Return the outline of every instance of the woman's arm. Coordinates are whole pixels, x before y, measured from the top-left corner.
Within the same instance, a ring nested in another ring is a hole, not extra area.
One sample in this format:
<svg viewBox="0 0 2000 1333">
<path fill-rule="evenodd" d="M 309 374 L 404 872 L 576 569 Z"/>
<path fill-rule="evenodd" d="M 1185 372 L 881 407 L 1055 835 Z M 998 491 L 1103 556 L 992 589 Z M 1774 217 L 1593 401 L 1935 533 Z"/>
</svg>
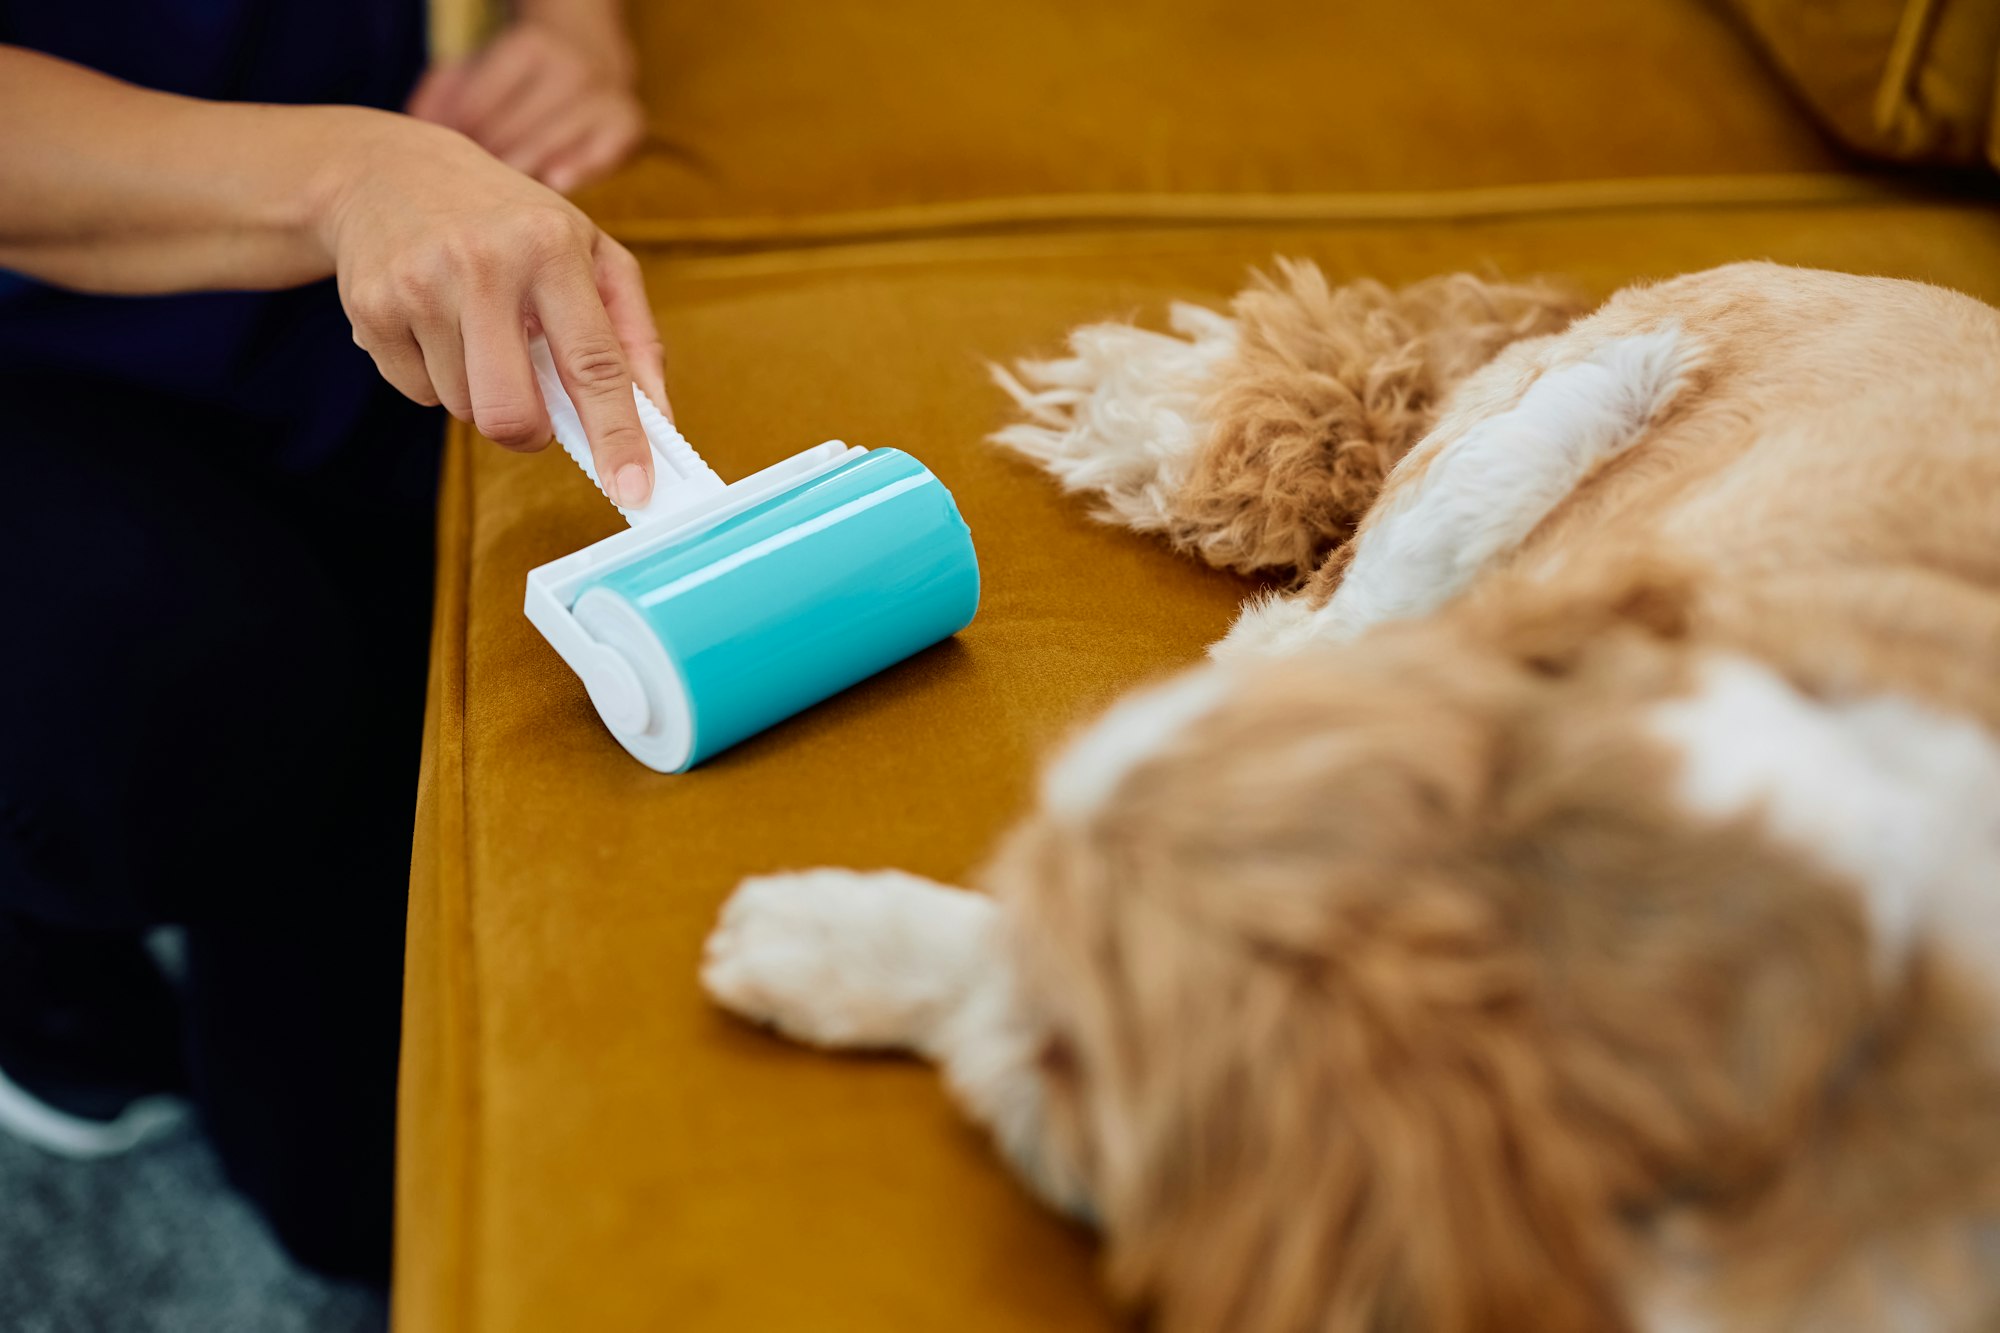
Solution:
<svg viewBox="0 0 2000 1333">
<path fill-rule="evenodd" d="M 284 287 L 327 276 L 332 264 L 315 226 L 341 183 L 358 138 L 378 138 L 377 113 L 350 108 L 288 107 L 210 103 L 143 90 L 37 53 L 0 47 L 0 212 L 0 264 L 73 289 L 126 293 Z"/>
<path fill-rule="evenodd" d="M 636 260 L 559 195 L 504 165 L 457 132 L 390 113 L 357 108 L 211 103 L 143 90 L 49 57 L 0 46 L 0 265 L 83 291 L 130 293 L 279 288 L 334 275 L 358 341 L 394 386 L 418 402 L 439 403 L 510 448 L 540 448 L 550 431 L 525 348 L 532 329 L 544 331 L 589 435 L 599 470 L 621 504 L 642 504 L 652 488 L 649 456 L 629 391 L 633 378 L 665 404 L 660 349 Z"/>
</svg>

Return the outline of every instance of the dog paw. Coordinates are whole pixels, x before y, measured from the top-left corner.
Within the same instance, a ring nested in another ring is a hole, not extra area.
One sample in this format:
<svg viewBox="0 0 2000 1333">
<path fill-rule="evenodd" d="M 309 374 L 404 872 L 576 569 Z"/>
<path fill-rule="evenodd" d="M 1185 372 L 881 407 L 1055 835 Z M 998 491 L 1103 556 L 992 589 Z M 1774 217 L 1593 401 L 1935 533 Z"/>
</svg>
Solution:
<svg viewBox="0 0 2000 1333">
<path fill-rule="evenodd" d="M 1221 661 L 1288 656 L 1327 638 L 1327 627 L 1323 608 L 1312 608 L 1304 595 L 1285 596 L 1270 593 L 1246 602 L 1224 638 L 1209 646 L 1209 657 Z"/>
<path fill-rule="evenodd" d="M 729 900 L 707 942 L 700 979 L 708 994 L 723 1007 L 802 1042 L 826 1048 L 918 1048 L 961 1001 L 978 970 L 994 906 L 986 897 L 898 872 L 815 871 L 746 879 Z"/>
<path fill-rule="evenodd" d="M 1144 532 L 1169 528 L 1173 501 L 1212 428 L 1201 412 L 1220 365 L 1237 350 L 1237 327 L 1230 317 L 1194 304 L 1176 303 L 1169 319 L 1177 337 L 1119 323 L 1092 324 L 1072 331 L 1068 358 L 1018 361 L 1012 371 L 993 365 L 994 380 L 1016 401 L 1026 419 L 994 433 L 992 441 L 1024 455 L 1056 477 L 1067 492 L 1095 494 L 1104 502 L 1099 516 Z"/>
</svg>

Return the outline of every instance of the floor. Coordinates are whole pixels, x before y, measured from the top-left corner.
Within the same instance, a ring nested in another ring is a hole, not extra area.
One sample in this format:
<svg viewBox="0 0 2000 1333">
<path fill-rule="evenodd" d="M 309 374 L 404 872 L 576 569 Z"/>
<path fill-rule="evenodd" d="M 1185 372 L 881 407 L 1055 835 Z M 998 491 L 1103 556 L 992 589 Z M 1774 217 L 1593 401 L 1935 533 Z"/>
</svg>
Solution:
<svg viewBox="0 0 2000 1333">
<path fill-rule="evenodd" d="M 387 1322 L 381 1301 L 369 1291 L 322 1281 L 293 1267 L 273 1243 L 255 1215 L 228 1191 L 206 1143 L 190 1128 L 123 1157 L 95 1163 L 66 1162 L 0 1134 L 0 1328 L 9 1333 L 383 1333 Z"/>
</svg>

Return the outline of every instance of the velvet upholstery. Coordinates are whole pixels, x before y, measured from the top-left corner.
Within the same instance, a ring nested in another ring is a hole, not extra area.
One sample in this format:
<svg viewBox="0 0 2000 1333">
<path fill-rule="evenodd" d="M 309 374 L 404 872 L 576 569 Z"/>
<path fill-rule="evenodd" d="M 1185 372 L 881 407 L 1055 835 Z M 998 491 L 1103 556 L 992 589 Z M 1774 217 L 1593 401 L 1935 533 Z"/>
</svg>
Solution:
<svg viewBox="0 0 2000 1333">
<path fill-rule="evenodd" d="M 1996 69 L 2000 69 L 2000 0 L 1731 0 L 1776 65 L 1838 137 L 1859 151 L 1895 160 L 2000 166 L 2000 125 L 1996 125 Z"/>
<path fill-rule="evenodd" d="M 682 428 L 731 477 L 829 437 L 910 449 L 952 486 L 979 546 L 986 590 L 978 619 L 961 635 L 682 777 L 647 772 L 601 730 L 579 684 L 521 615 L 525 571 L 613 531 L 617 518 L 558 452 L 517 456 L 458 432 L 442 500 L 433 674 L 413 864 L 402 1106 L 396 1323 L 401 1333 L 1107 1329 L 1119 1323 L 1097 1286 L 1090 1238 L 1032 1205 L 915 1063 L 818 1056 L 751 1030 L 710 1008 L 694 981 L 700 941 L 739 876 L 786 867 L 895 865 L 950 880 L 968 875 L 1024 800 L 1045 747 L 1131 683 L 1192 660 L 1224 629 L 1247 585 L 1093 521 L 1042 476 L 981 442 L 1006 414 L 981 361 L 1052 348 L 1075 322 L 1137 313 L 1153 321 L 1174 297 L 1219 302 L 1276 253 L 1396 283 L 1454 267 L 1565 275 L 1590 291 L 1745 257 L 1922 277 L 2000 299 L 2000 217 L 1987 201 L 1849 173 L 1731 25 L 1697 0 L 1629 0 L 1616 22 L 1552 0 L 1364 5 L 945 5 L 752 1 L 730 6 L 651 5 L 639 16 L 657 144 L 589 202 L 640 251 L 663 325 Z"/>
<path fill-rule="evenodd" d="M 906 226 L 908 206 L 1109 194 L 1312 194 L 1504 185 L 1538 181 L 1808 170 L 1831 166 L 1835 155 L 1723 14 L 1698 0 L 1630 0 L 1604 7 L 1549 0 L 1444 0 L 1319 4 L 1288 0 L 978 0 L 886 0 L 818 5 L 791 0 L 737 0 L 729 5 L 636 4 L 653 138 L 645 157 L 586 201 L 600 219 L 664 239 L 695 235 L 729 239 L 787 227 Z"/>
</svg>

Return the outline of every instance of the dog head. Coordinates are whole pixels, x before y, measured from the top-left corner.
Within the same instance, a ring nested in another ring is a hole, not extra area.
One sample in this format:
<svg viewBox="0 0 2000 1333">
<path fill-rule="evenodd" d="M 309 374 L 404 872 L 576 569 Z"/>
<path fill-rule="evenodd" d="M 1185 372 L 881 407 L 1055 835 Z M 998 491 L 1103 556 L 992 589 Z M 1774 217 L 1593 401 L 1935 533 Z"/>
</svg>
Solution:
<svg viewBox="0 0 2000 1333">
<path fill-rule="evenodd" d="M 1676 758 L 1645 724 L 1652 708 L 1690 687 L 1693 656 L 1673 591 L 1648 588 L 1615 598 L 1494 617 L 1448 614 L 1286 660 L 1205 667 L 1119 704 L 1048 771 L 1040 809 L 1003 848 L 991 875 L 1009 910 L 1027 1006 L 1042 1025 L 1051 1141 L 1089 1191 L 1107 1234 L 1114 1285 L 1176 1330 L 1593 1330 L 1625 1328 L 1634 1234 L 1676 1200 L 1734 1198 L 1771 1169 L 1868 1023 L 1869 934 L 1852 897 L 1744 821 L 1694 821 L 1673 797 Z"/>
</svg>

